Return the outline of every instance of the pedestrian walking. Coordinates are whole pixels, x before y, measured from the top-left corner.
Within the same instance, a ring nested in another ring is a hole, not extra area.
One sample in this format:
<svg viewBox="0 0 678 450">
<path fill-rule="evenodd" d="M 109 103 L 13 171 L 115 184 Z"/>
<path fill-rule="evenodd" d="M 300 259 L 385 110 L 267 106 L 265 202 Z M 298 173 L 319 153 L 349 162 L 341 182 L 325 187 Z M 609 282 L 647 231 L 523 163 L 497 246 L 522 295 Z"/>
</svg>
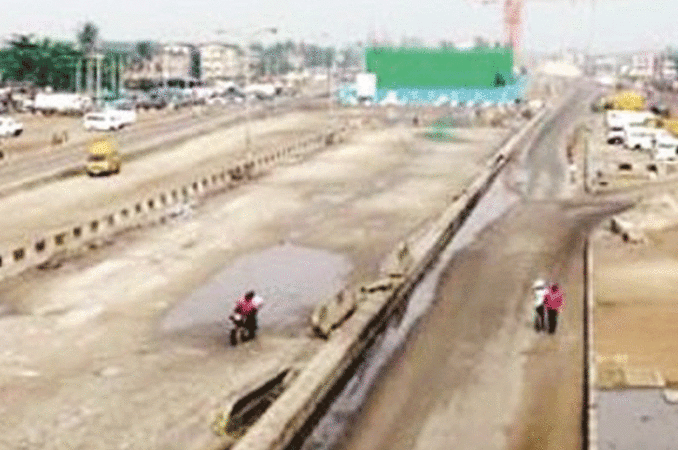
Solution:
<svg viewBox="0 0 678 450">
<path fill-rule="evenodd" d="M 557 326 L 558 315 L 564 304 L 564 295 L 557 283 L 552 283 L 544 297 L 544 303 L 546 311 L 546 317 L 548 325 L 548 334 L 554 334 Z"/>
<path fill-rule="evenodd" d="M 534 304 L 534 324 L 536 332 L 541 332 L 546 329 L 545 324 L 545 312 L 544 299 L 547 289 L 545 280 L 539 279 L 534 282 L 533 286 Z"/>
</svg>

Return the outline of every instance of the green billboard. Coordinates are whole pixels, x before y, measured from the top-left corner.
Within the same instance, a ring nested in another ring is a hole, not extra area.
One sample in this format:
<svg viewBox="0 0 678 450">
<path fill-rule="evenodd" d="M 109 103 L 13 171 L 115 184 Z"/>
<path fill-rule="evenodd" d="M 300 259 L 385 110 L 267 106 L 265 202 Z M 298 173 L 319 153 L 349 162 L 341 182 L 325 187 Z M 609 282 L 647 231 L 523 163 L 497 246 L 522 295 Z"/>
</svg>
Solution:
<svg viewBox="0 0 678 450">
<path fill-rule="evenodd" d="M 513 68 L 513 55 L 511 49 L 506 47 L 478 48 L 466 50 L 413 48 L 395 48 L 377 47 L 366 50 L 366 70 L 377 75 L 377 87 L 381 89 L 420 88 L 484 88 L 499 87 L 514 83 Z"/>
</svg>

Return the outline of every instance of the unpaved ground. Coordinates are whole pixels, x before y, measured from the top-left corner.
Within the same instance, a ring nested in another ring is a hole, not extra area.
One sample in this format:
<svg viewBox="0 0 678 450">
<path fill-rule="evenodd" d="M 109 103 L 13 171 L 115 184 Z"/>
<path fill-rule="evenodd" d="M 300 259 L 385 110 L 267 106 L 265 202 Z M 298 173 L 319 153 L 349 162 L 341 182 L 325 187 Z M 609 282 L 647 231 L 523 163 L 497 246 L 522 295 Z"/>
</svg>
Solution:
<svg viewBox="0 0 678 450">
<path fill-rule="evenodd" d="M 674 226 L 666 229 L 645 232 L 646 242 L 632 244 L 624 243 L 619 236 L 602 229 L 594 241 L 595 350 L 598 357 L 622 356 L 629 366 L 643 367 L 660 371 L 666 379 L 678 380 L 678 299 L 675 294 L 678 287 L 678 229 Z"/>
<path fill-rule="evenodd" d="M 675 342 L 678 335 L 678 300 L 674 296 L 678 283 L 678 260 L 675 255 L 678 250 L 678 192 L 675 181 L 638 182 L 643 179 L 650 180 L 644 166 L 650 161 L 649 156 L 604 144 L 602 117 L 597 117 L 592 159 L 614 158 L 621 161 L 632 161 L 642 166 L 633 184 L 629 181 L 632 177 L 617 169 L 607 177 L 610 187 L 636 185 L 637 204 L 632 208 L 617 215 L 618 222 L 631 234 L 631 242 L 624 242 L 621 234 L 612 233 L 609 221 L 595 233 L 592 240 L 594 269 L 594 339 L 596 356 L 601 360 L 617 358 L 628 366 L 660 371 L 668 379 L 678 379 L 678 346 Z"/>
<path fill-rule="evenodd" d="M 445 206 L 476 175 L 506 130 L 458 130 L 458 142 L 440 143 L 415 137 L 420 132 L 401 127 L 385 131 L 367 132 L 300 165 L 280 168 L 251 184 L 209 200 L 191 215 L 162 227 L 128 232 L 105 249 L 79 257 L 53 272 L 31 271 L 2 284 L 3 308 L 21 313 L 0 318 L 0 391 L 4 399 L 0 406 L 0 447 L 10 449 L 194 449 L 210 435 L 209 423 L 219 404 L 263 373 L 307 356 L 319 343 L 307 336 L 307 328 L 264 326 L 260 340 L 232 350 L 224 345 L 224 331 L 217 322 L 224 319 L 234 299 L 224 296 L 222 313 L 216 312 L 214 321 L 195 328 L 164 332 L 162 322 L 184 299 L 222 270 L 243 258 L 286 241 L 300 247 L 319 248 L 348 258 L 354 269 L 345 279 L 362 280 L 376 273 L 379 262 L 395 243 Z M 297 317 L 297 323 L 304 323 L 310 307 L 288 308 L 274 296 L 267 297 L 270 310 Z M 314 305 L 325 293 L 308 291 L 302 286 L 287 287 L 304 294 L 298 305 Z M 270 287 L 258 284 L 254 288 L 266 292 Z M 262 312 L 262 323 L 272 321 Z"/>
</svg>

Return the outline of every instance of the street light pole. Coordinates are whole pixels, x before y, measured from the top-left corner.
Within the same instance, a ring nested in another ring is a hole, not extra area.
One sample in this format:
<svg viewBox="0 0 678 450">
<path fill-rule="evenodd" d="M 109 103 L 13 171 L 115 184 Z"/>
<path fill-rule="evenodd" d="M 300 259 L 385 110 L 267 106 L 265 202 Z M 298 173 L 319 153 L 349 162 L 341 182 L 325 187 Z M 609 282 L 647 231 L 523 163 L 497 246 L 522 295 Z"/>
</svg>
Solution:
<svg viewBox="0 0 678 450">
<path fill-rule="evenodd" d="M 265 27 L 247 35 L 245 42 L 244 60 L 244 68 L 243 72 L 244 78 L 243 89 L 245 97 L 245 133 L 246 131 L 245 142 L 246 152 L 249 154 L 251 147 L 250 116 L 250 111 L 249 98 L 247 90 L 249 85 L 249 73 L 251 57 L 250 44 L 251 40 L 258 34 L 265 33 L 277 34 L 277 27 Z M 217 30 L 216 34 L 226 34 L 227 30 Z"/>
<path fill-rule="evenodd" d="M 328 100 L 328 119 L 332 125 L 334 122 L 334 108 L 332 95 L 333 89 L 332 77 L 334 70 L 334 65 L 336 56 L 333 52 L 332 44 L 333 42 L 329 34 L 325 32 L 321 35 L 328 38 L 330 45 L 328 48 L 328 56 L 332 59 L 327 61 L 327 78 Z"/>
</svg>

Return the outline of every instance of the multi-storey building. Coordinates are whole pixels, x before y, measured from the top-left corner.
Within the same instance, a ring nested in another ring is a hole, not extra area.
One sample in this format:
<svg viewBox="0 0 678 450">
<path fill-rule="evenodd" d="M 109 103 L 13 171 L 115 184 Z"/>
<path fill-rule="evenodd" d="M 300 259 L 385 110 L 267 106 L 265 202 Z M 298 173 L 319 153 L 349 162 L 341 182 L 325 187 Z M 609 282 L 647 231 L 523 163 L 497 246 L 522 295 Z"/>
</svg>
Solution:
<svg viewBox="0 0 678 450">
<path fill-rule="evenodd" d="M 199 55 L 196 47 L 191 44 L 167 44 L 160 47 L 159 51 L 154 54 L 150 60 L 141 61 L 129 67 L 126 73 L 126 79 L 128 84 L 138 84 L 142 81 L 146 81 L 154 84 L 174 83 L 179 82 L 183 84 L 194 83 L 198 81 L 199 77 Z"/>
<path fill-rule="evenodd" d="M 220 43 L 206 43 L 199 46 L 201 80 L 209 83 L 221 80 L 234 80 L 242 75 L 244 68 L 244 58 L 243 51 L 236 45 Z"/>
</svg>

